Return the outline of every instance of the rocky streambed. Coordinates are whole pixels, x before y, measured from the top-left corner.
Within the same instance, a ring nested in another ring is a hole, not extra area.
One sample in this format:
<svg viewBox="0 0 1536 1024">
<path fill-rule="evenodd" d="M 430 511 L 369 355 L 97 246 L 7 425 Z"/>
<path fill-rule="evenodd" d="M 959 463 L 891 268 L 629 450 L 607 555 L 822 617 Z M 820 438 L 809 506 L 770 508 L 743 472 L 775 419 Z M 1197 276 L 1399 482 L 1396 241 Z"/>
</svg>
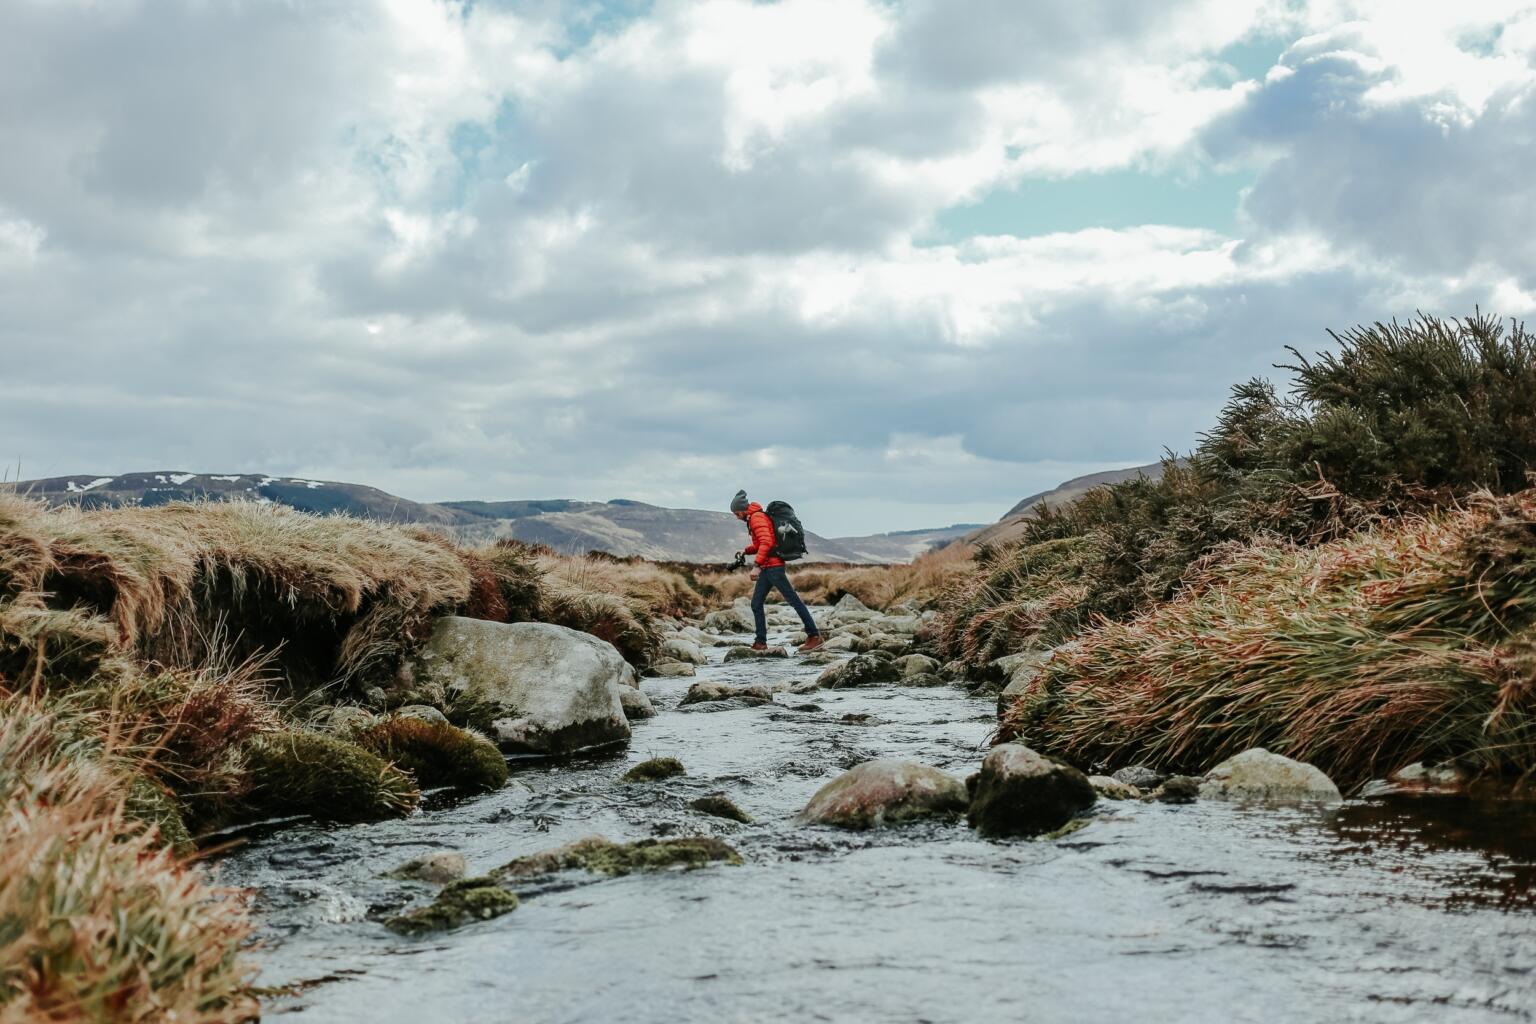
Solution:
<svg viewBox="0 0 1536 1024">
<path fill-rule="evenodd" d="M 628 749 L 602 756 L 515 760 L 509 786 L 474 799 L 437 794 L 413 818 L 347 827 L 296 826 L 250 836 L 223 859 L 223 880 L 255 891 L 269 1014 L 311 1021 L 839 1021 L 1504 1021 L 1536 1018 L 1536 828 L 1525 805 L 1418 797 L 1274 806 L 1207 800 L 1183 803 L 1099 800 L 1080 828 L 1054 839 L 986 840 L 955 816 L 857 832 L 797 821 L 817 790 L 849 768 L 880 758 L 919 762 L 962 778 L 979 768 L 995 721 L 995 698 L 973 698 L 914 669 L 906 684 L 801 691 L 827 668 L 799 658 L 746 658 L 709 646 L 702 665 L 642 683 L 657 716 L 636 722 Z M 462 855 L 469 876 L 492 874 L 519 897 L 515 910 L 446 931 L 402 935 L 384 922 L 431 903 L 439 884 L 388 877 L 403 862 L 437 855 L 452 876 Z M 666 871 L 545 871 L 535 856 L 597 834 L 618 842 L 706 837 L 726 843 L 741 861 L 708 852 Z"/>
</svg>

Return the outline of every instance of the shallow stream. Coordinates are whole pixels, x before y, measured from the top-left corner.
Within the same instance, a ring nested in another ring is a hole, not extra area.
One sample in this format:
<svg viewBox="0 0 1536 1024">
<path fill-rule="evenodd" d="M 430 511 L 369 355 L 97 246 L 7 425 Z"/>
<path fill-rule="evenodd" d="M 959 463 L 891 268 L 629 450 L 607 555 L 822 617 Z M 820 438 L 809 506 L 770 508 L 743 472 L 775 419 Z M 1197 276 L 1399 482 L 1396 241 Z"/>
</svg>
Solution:
<svg viewBox="0 0 1536 1024">
<path fill-rule="evenodd" d="M 916 759 L 965 776 L 979 765 L 994 705 L 949 688 L 820 691 L 753 708 L 676 707 L 692 679 L 644 681 L 661 714 L 638 724 L 626 753 L 559 764 L 520 761 L 506 789 L 473 799 L 432 798 L 413 819 L 342 828 L 302 826 L 252 838 L 223 859 L 222 880 L 254 889 L 264 925 L 261 984 L 300 989 L 268 1004 L 269 1016 L 307 1021 L 431 1022 L 1084 1021 L 1518 1021 L 1536 1018 L 1536 826 L 1527 805 L 1351 802 L 1335 809 L 1247 809 L 1212 802 L 1181 806 L 1101 801 L 1089 826 L 1058 841 L 982 841 L 962 824 L 925 824 L 856 835 L 791 822 L 817 787 L 847 767 L 878 756 Z M 745 866 L 588 881 L 533 896 L 511 915 L 426 939 L 402 939 L 378 922 L 408 902 L 426 902 L 431 888 L 379 877 L 405 860 L 440 849 L 463 852 L 473 874 L 592 833 L 615 839 L 716 834 L 740 849 Z M 722 648 L 698 676 L 742 684 L 809 678 L 821 670 L 778 659 L 721 665 Z M 687 776 L 640 786 L 617 782 L 630 764 L 666 754 L 683 760 Z M 756 820 L 745 826 L 690 810 L 688 801 L 712 791 L 728 794 Z"/>
</svg>

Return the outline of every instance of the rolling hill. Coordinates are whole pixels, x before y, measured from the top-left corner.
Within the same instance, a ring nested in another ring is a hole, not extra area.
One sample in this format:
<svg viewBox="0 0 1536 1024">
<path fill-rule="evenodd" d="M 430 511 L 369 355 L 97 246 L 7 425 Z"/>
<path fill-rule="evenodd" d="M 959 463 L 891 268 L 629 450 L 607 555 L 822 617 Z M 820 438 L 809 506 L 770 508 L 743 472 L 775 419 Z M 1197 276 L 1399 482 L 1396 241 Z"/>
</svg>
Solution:
<svg viewBox="0 0 1536 1024">
<path fill-rule="evenodd" d="M 503 537 L 544 544 L 567 554 L 598 550 L 617 555 L 692 562 L 724 562 L 745 544 L 745 528 L 726 512 L 666 508 L 633 501 L 585 502 L 564 499 L 419 503 L 365 485 L 258 474 L 196 474 L 174 470 L 103 476 L 71 476 L 25 481 L 10 486 L 53 504 L 74 503 L 83 507 L 152 506 L 178 501 L 241 500 L 276 503 L 319 514 L 342 513 L 389 522 L 419 524 L 442 531 L 468 543 L 482 543 Z M 838 539 L 808 533 L 808 561 L 871 563 L 907 561 L 934 545 L 963 536 L 975 527 L 965 526 Z"/>
</svg>

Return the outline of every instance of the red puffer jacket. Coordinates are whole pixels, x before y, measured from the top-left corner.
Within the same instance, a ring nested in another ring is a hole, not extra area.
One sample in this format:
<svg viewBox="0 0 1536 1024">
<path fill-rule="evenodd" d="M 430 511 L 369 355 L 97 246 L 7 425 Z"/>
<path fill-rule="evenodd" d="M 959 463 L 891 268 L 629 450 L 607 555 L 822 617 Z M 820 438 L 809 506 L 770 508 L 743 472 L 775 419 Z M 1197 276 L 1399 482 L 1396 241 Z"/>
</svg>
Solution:
<svg viewBox="0 0 1536 1024">
<path fill-rule="evenodd" d="M 759 568 L 781 567 L 786 564 L 783 559 L 771 554 L 777 542 L 772 520 L 758 503 L 754 502 L 748 505 L 746 521 L 752 538 L 752 543 L 744 549 L 743 554 L 756 555 L 755 562 Z"/>
</svg>

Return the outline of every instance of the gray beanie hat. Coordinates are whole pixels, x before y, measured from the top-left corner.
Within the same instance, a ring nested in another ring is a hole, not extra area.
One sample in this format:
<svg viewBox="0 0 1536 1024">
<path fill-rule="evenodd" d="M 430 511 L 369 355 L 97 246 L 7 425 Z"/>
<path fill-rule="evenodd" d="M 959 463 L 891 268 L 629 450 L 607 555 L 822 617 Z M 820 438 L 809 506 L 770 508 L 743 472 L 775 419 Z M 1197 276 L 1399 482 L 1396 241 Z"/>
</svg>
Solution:
<svg viewBox="0 0 1536 1024">
<path fill-rule="evenodd" d="M 732 499 L 730 505 L 730 509 L 732 513 L 738 513 L 746 511 L 749 503 L 747 495 L 744 489 L 738 491 Z"/>
</svg>

